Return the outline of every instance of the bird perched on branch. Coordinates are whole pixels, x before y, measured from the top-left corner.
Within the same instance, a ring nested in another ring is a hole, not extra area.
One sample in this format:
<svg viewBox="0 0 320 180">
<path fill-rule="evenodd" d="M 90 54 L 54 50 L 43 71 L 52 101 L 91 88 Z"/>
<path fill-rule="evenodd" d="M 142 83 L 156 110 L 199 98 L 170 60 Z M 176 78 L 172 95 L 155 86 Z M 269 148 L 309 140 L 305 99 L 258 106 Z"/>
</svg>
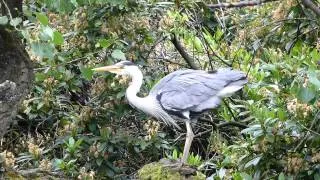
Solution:
<svg viewBox="0 0 320 180">
<path fill-rule="evenodd" d="M 243 72 L 229 69 L 219 69 L 216 71 L 209 72 L 201 70 L 195 70 L 189 69 L 176 71 L 169 74 L 160 80 L 151 90 L 148 96 L 144 97 L 138 97 L 137 94 L 139 92 L 143 82 L 143 75 L 140 69 L 133 63 L 129 61 L 122 61 L 113 65 L 93 69 L 94 71 L 101 72 L 110 72 L 119 75 L 131 76 L 131 82 L 126 91 L 126 97 L 130 105 L 154 117 L 163 121 L 168 125 L 170 125 L 178 129 L 182 129 L 178 125 L 175 117 L 182 118 L 185 122 L 187 131 L 183 154 L 181 161 L 182 164 L 186 163 L 192 141 L 194 137 L 191 124 L 193 122 L 203 113 L 211 109 L 218 107 L 223 97 L 227 97 L 231 95 L 242 88 L 247 82 L 246 76 Z"/>
</svg>

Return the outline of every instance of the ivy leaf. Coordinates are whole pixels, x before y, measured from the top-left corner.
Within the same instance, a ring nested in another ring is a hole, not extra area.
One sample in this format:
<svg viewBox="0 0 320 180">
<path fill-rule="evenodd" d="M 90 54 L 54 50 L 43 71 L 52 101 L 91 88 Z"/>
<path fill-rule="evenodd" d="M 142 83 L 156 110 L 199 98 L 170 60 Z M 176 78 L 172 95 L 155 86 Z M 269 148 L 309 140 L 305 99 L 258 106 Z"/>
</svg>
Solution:
<svg viewBox="0 0 320 180">
<path fill-rule="evenodd" d="M 54 56 L 54 51 L 55 49 L 53 45 L 48 43 L 34 42 L 31 45 L 31 49 L 33 52 L 34 53 L 39 56 L 43 58 L 47 58 L 52 59 Z"/>
<path fill-rule="evenodd" d="M 242 180 L 252 180 L 252 176 L 251 176 L 248 174 L 244 172 L 240 173 L 240 174 L 242 178 Z"/>
<path fill-rule="evenodd" d="M 64 41 L 64 39 L 61 33 L 57 31 L 56 30 L 53 34 L 53 43 L 56 45 L 62 45 Z"/>
<path fill-rule="evenodd" d="M 41 13 L 37 13 L 36 16 L 39 21 L 42 25 L 47 26 L 49 24 L 49 20 L 48 20 L 47 16 Z"/>
<path fill-rule="evenodd" d="M 0 19 L 0 25 L 6 25 L 8 22 L 9 21 L 7 16 L 1 16 Z"/>
<path fill-rule="evenodd" d="M 121 50 L 117 49 L 113 51 L 111 55 L 113 58 L 121 60 L 126 60 L 125 54 L 124 54 Z"/>
<path fill-rule="evenodd" d="M 14 26 L 14 27 L 18 25 L 22 22 L 22 18 L 18 17 L 17 18 L 13 18 L 10 22 L 10 25 Z"/>
<path fill-rule="evenodd" d="M 68 141 L 68 145 L 71 146 L 73 146 L 75 143 L 75 141 L 73 137 L 70 137 Z"/>
<path fill-rule="evenodd" d="M 48 26 L 45 27 L 41 29 L 43 29 L 43 33 L 41 35 L 41 40 L 47 41 L 48 40 L 53 39 L 54 33 L 53 29 Z"/>
<path fill-rule="evenodd" d="M 112 43 L 112 40 L 108 39 L 110 40 L 105 39 L 101 39 L 99 42 L 100 46 L 104 48 L 108 48 L 111 44 L 112 46 L 113 41 Z"/>
<path fill-rule="evenodd" d="M 309 88 L 308 88 L 303 87 L 299 89 L 298 92 L 298 98 L 304 102 L 307 103 L 311 101 L 316 95 L 315 91 L 313 89 Z"/>
<path fill-rule="evenodd" d="M 320 88 L 320 82 L 317 76 L 317 73 L 314 71 L 310 71 L 308 72 L 308 76 L 310 83 L 311 83 L 317 87 L 319 90 Z"/>
<path fill-rule="evenodd" d="M 281 173 L 280 173 L 279 177 L 278 175 L 278 180 L 285 180 L 285 176 L 283 172 Z"/>
<path fill-rule="evenodd" d="M 93 75 L 93 70 L 92 72 L 91 68 L 82 68 L 81 71 L 82 76 L 86 78 L 87 80 L 91 80 Z"/>
<path fill-rule="evenodd" d="M 202 50 L 202 44 L 201 40 L 197 37 L 195 37 L 193 42 L 195 49 L 199 52 L 203 51 Z"/>
<path fill-rule="evenodd" d="M 247 168 L 251 166 L 256 166 L 259 162 L 261 158 L 261 156 L 258 156 L 256 157 L 245 164 L 245 168 Z"/>
</svg>

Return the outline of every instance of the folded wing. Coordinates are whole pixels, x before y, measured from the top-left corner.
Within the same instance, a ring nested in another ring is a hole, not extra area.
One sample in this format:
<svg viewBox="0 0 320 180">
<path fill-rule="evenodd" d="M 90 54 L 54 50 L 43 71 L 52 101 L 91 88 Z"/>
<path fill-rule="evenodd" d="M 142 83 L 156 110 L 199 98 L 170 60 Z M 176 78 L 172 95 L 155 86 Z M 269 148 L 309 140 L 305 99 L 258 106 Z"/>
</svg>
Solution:
<svg viewBox="0 0 320 180">
<path fill-rule="evenodd" d="M 156 96 L 158 101 L 165 110 L 173 113 L 180 114 L 185 117 L 191 112 L 200 112 L 217 107 L 219 105 L 222 98 L 231 95 L 235 92 L 241 89 L 247 82 L 246 76 L 243 72 L 229 69 L 220 69 L 217 71 L 212 73 L 200 70 L 184 70 L 176 71 L 168 75 L 162 79 L 159 83 L 154 86 L 149 95 Z"/>
</svg>

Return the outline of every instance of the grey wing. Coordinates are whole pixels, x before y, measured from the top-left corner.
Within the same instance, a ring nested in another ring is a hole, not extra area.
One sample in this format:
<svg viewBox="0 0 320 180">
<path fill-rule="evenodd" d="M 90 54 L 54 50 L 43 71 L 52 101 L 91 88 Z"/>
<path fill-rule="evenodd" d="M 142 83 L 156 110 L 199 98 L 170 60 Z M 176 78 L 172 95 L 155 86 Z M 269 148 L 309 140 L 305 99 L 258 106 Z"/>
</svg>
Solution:
<svg viewBox="0 0 320 180">
<path fill-rule="evenodd" d="M 221 69 L 214 73 L 209 73 L 205 71 L 197 70 L 183 70 L 177 71 L 168 75 L 161 80 L 150 92 L 151 95 L 156 95 L 157 98 L 162 107 L 167 111 L 178 112 L 182 113 L 186 111 L 201 112 L 208 109 L 214 108 L 219 105 L 222 97 L 227 96 L 242 88 L 242 87 L 247 81 L 244 73 L 228 69 Z"/>
</svg>

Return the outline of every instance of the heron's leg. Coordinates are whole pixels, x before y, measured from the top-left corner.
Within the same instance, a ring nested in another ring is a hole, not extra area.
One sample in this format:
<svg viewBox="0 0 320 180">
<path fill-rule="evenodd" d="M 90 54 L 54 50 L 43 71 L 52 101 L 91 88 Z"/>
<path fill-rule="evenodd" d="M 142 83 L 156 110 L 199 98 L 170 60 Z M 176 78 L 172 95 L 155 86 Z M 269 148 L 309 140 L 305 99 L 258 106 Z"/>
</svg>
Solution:
<svg viewBox="0 0 320 180">
<path fill-rule="evenodd" d="M 186 139 L 184 147 L 183 155 L 181 160 L 182 164 L 186 164 L 188 158 L 189 152 L 193 138 L 194 138 L 194 133 L 193 133 L 191 125 L 189 120 L 186 121 L 186 126 L 187 130 Z"/>
</svg>

